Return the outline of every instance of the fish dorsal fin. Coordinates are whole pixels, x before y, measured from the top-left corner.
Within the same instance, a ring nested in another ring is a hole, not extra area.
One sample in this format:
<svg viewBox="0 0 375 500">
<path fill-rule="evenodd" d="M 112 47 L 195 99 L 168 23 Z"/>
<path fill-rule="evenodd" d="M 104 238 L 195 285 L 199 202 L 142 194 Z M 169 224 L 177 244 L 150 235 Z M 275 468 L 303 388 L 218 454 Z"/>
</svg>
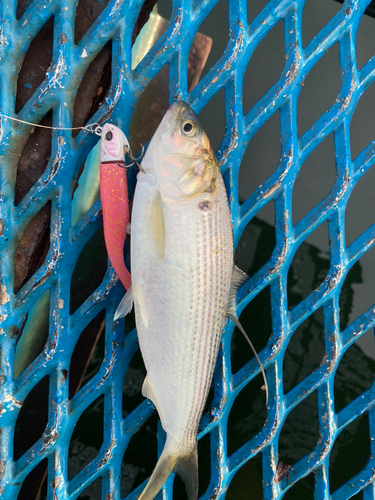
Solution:
<svg viewBox="0 0 375 500">
<path fill-rule="evenodd" d="M 137 303 L 139 307 L 140 312 L 142 321 L 146 330 L 148 327 L 148 318 L 146 306 L 143 293 L 141 288 L 139 285 L 135 285 L 133 294 L 134 294 L 134 298 Z"/>
<path fill-rule="evenodd" d="M 146 398 L 150 399 L 156 407 L 163 426 L 164 430 L 166 430 L 166 423 L 163 415 L 161 412 L 161 407 L 158 402 L 158 398 L 157 397 L 153 386 L 148 375 L 147 374 L 142 387 L 142 395 Z"/>
<path fill-rule="evenodd" d="M 263 376 L 266 393 L 266 405 L 268 402 L 268 386 L 265 372 L 263 366 L 255 349 L 250 339 L 246 333 L 239 320 L 236 313 L 236 296 L 237 290 L 250 278 L 247 274 L 234 265 L 229 293 L 228 302 L 227 317 L 234 323 L 244 336 L 255 356 L 259 364 Z"/>
<path fill-rule="evenodd" d="M 228 312 L 236 316 L 236 294 L 238 290 L 249 278 L 249 276 L 235 265 L 234 265 L 232 274 L 232 278 L 229 292 L 228 301 Z"/>
<path fill-rule="evenodd" d="M 133 306 L 133 293 L 132 286 L 130 286 L 130 287 L 127 291 L 116 310 L 114 317 L 114 321 L 123 317 L 127 315 L 131 310 Z"/>
<path fill-rule="evenodd" d="M 228 310 L 227 315 L 227 317 L 234 323 L 244 336 L 255 356 L 259 364 L 262 374 L 263 377 L 266 394 L 266 404 L 268 404 L 268 386 L 265 371 L 258 355 L 251 341 L 242 326 L 237 317 L 238 316 L 231 314 Z"/>
<path fill-rule="evenodd" d="M 149 207 L 149 214 L 150 232 L 152 245 L 155 257 L 158 263 L 161 263 L 163 259 L 165 246 L 165 229 L 163 211 L 163 204 L 161 195 L 159 191 L 157 191 Z"/>
</svg>

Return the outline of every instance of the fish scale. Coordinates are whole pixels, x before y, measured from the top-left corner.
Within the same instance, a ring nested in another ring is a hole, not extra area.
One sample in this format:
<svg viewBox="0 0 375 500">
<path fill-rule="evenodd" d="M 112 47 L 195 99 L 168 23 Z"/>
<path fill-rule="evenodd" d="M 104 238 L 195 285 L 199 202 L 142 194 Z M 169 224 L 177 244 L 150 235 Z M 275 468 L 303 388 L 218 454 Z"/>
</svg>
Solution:
<svg viewBox="0 0 375 500">
<path fill-rule="evenodd" d="M 175 265 L 162 265 L 155 263 L 147 241 L 147 210 L 139 214 L 135 198 L 132 219 L 132 253 L 137 255 L 136 264 L 132 264 L 133 282 L 143 288 L 149 322 L 154 325 L 152 331 L 137 323 L 139 339 L 147 370 L 159 400 L 170 400 L 168 411 L 173 414 L 174 424 L 165 430 L 182 441 L 185 433 L 196 435 L 199 419 L 208 391 L 224 321 L 233 262 L 230 238 L 229 244 L 225 242 L 231 235 L 229 213 L 221 212 L 220 203 L 217 210 L 206 213 L 199 210 L 196 203 L 184 203 L 180 210 L 165 211 L 165 260 Z M 145 200 L 142 185 L 145 174 L 141 173 L 138 180 L 137 195 Z M 211 257 L 218 251 L 217 247 L 221 247 L 221 259 Z M 150 282 L 158 282 L 157 286 L 147 287 Z M 161 359 L 163 372 L 155 359 Z M 199 399 L 193 401 L 198 393 Z M 220 183 L 225 196 L 224 186 Z M 220 285 L 226 282 L 226 288 Z M 173 379 L 166 385 L 167 379 Z M 189 374 L 195 372 L 194 378 Z"/>
</svg>

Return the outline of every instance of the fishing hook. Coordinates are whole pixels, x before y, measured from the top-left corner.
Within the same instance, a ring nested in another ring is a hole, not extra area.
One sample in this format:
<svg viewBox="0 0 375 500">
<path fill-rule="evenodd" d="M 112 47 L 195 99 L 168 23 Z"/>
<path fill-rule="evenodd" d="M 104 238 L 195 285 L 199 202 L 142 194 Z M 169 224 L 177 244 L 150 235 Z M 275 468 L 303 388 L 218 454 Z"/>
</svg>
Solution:
<svg viewBox="0 0 375 500">
<path fill-rule="evenodd" d="M 141 166 L 139 162 L 143 157 L 144 155 L 144 147 L 140 142 L 140 145 L 142 149 L 138 156 L 134 157 L 130 148 L 125 147 L 126 155 L 127 153 L 128 157 L 132 160 L 132 164 L 126 166 L 129 168 L 136 164 L 140 171 L 144 172 L 144 170 Z"/>
<path fill-rule="evenodd" d="M 122 168 L 129 168 L 133 166 L 135 164 L 137 165 L 138 169 L 144 172 L 144 170 L 141 166 L 139 162 L 139 160 L 143 157 L 144 153 L 144 145 L 140 144 L 142 148 L 141 152 L 139 153 L 137 157 L 134 157 L 132 153 L 131 149 L 125 146 L 125 154 L 129 157 L 132 162 L 131 164 L 127 164 L 124 162 L 116 162 L 119 167 Z"/>
</svg>

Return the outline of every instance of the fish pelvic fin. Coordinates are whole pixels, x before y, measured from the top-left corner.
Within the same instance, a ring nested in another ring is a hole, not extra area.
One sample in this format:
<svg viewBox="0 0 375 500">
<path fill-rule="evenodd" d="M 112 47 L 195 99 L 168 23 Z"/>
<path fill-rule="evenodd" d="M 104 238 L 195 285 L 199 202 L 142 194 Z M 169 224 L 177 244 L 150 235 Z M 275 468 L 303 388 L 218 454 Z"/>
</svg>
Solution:
<svg viewBox="0 0 375 500">
<path fill-rule="evenodd" d="M 153 500 L 156 496 L 172 471 L 178 474 L 184 482 L 189 500 L 197 500 L 198 496 L 198 473 L 197 444 L 191 454 L 187 455 L 181 456 L 181 450 L 174 448 L 174 441 L 169 445 L 169 435 L 166 444 L 146 487 L 143 491 L 138 500 Z"/>
<path fill-rule="evenodd" d="M 114 321 L 127 315 L 131 310 L 133 306 L 133 295 L 132 286 L 130 286 L 120 303 L 116 310 L 114 317 Z"/>
</svg>

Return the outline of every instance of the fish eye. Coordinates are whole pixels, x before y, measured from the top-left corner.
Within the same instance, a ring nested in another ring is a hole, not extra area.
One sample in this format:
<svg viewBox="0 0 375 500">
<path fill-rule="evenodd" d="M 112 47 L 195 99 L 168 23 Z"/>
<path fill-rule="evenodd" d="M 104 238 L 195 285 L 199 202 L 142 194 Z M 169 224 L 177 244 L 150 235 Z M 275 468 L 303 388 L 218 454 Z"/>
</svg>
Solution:
<svg viewBox="0 0 375 500">
<path fill-rule="evenodd" d="M 196 130 L 196 126 L 195 122 L 191 121 L 187 121 L 183 123 L 182 128 L 183 133 L 187 136 L 191 136 L 195 135 Z"/>
<path fill-rule="evenodd" d="M 108 141 L 111 141 L 113 137 L 113 135 L 111 131 L 107 131 L 105 134 L 104 138 Z"/>
</svg>

